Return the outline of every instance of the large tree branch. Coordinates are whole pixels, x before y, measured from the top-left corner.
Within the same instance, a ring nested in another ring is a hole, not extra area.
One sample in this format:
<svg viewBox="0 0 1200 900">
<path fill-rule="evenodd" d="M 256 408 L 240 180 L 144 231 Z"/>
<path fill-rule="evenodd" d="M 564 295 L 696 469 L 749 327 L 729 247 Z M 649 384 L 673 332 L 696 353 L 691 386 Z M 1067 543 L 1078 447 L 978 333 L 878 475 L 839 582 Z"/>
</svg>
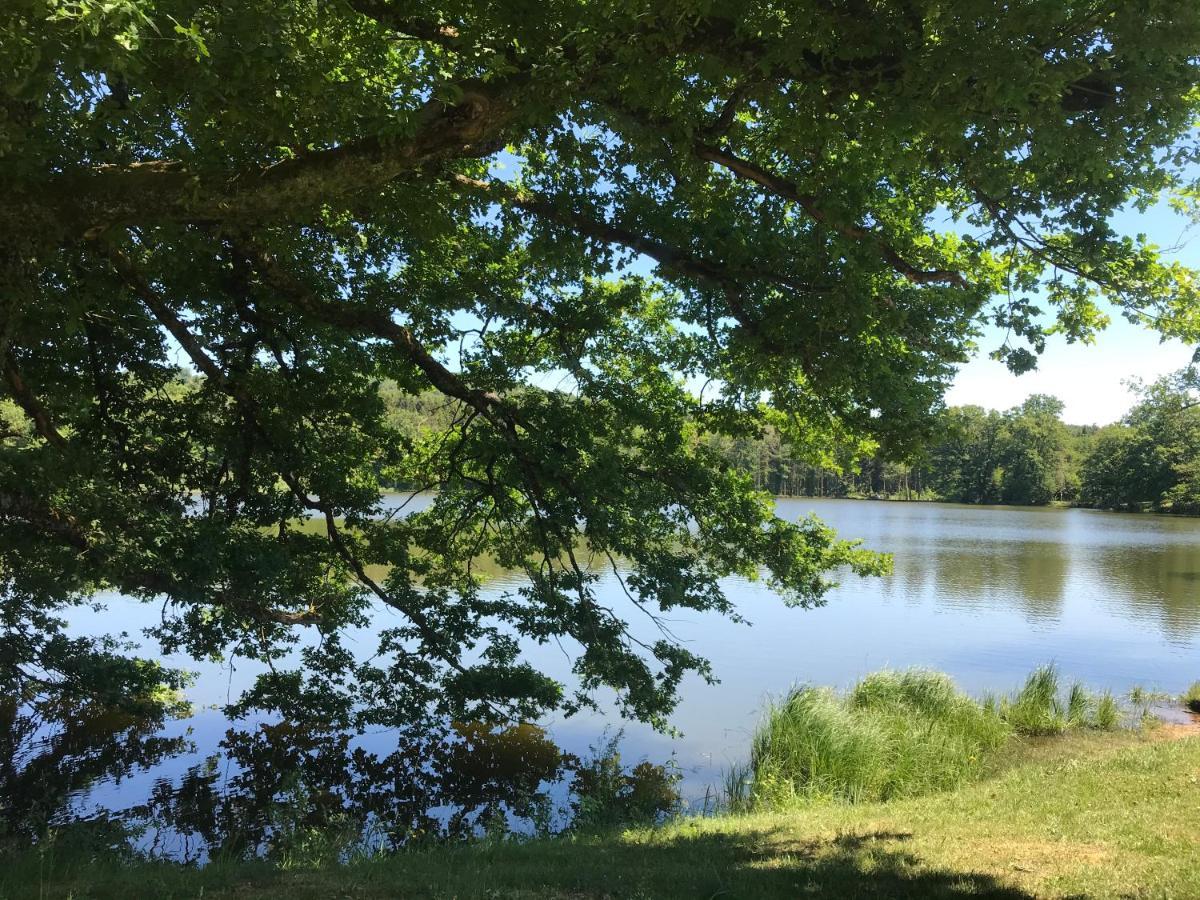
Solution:
<svg viewBox="0 0 1200 900">
<path fill-rule="evenodd" d="M 7 352 L 4 356 L 4 376 L 13 397 L 33 424 L 38 434 L 50 444 L 59 448 L 65 446 L 65 440 L 54 424 L 49 413 L 25 382 L 11 354 Z"/>
<path fill-rule="evenodd" d="M 436 389 L 450 397 L 460 400 L 497 429 L 525 474 L 526 485 L 522 492 L 529 503 L 542 543 L 543 563 L 550 566 L 552 580 L 554 554 L 548 539 L 549 527 L 542 512 L 545 492 L 539 462 L 529 454 L 520 439 L 517 426 L 521 424 L 516 412 L 498 395 L 471 388 L 457 375 L 435 360 L 407 329 L 391 320 L 387 314 L 354 303 L 329 301 L 316 296 L 296 281 L 274 257 L 251 239 L 243 237 L 235 243 L 235 250 L 247 258 L 268 284 L 301 311 L 328 324 L 388 340 L 424 371 Z M 319 501 L 305 497 L 306 506 L 323 513 L 330 538 L 351 562 L 357 578 L 386 603 L 396 607 L 395 602 L 345 549 L 330 510 Z M 583 588 L 582 574 L 570 548 L 576 536 L 573 527 L 569 526 L 566 540 L 559 529 L 557 536 L 579 577 L 576 593 L 581 604 L 592 610 L 601 609 Z M 555 478 L 558 488 L 580 500 L 569 480 Z M 289 480 L 289 485 L 298 496 L 304 496 L 298 485 Z M 609 609 L 608 614 L 615 621 L 619 621 Z M 407 609 L 400 609 L 411 617 Z"/>
<path fill-rule="evenodd" d="M 0 489 L 0 522 L 17 523 L 31 529 L 42 538 L 70 548 L 82 555 L 86 554 L 93 564 L 102 569 L 114 567 L 104 533 L 94 534 L 73 516 L 57 510 L 40 499 Z M 212 597 L 214 605 L 232 608 L 246 613 L 249 617 L 286 626 L 318 624 L 323 619 L 313 607 L 297 611 L 268 607 L 244 597 L 236 597 L 230 592 L 219 592 Z M 124 591 L 139 591 L 170 596 L 179 594 L 186 587 L 162 569 L 136 569 L 122 564 L 108 579 L 118 589 Z"/>
<path fill-rule="evenodd" d="M 197 367 L 241 407 L 263 443 L 273 449 L 278 457 L 282 456 L 261 423 L 258 406 L 254 399 L 223 370 L 190 331 L 133 266 L 127 257 L 114 248 L 104 248 L 104 252 L 122 278 L 139 297 L 163 327 L 176 338 Z M 449 667 L 463 675 L 467 670 L 453 654 L 443 649 L 437 628 L 423 611 L 403 602 L 380 586 L 366 571 L 365 566 L 346 540 L 337 524 L 334 509 L 324 500 L 310 496 L 295 473 L 278 458 L 274 468 L 296 498 L 305 508 L 322 514 L 330 544 L 351 570 L 358 581 L 382 602 L 407 617 L 431 651 Z"/>
<path fill-rule="evenodd" d="M 822 292 L 822 288 L 799 281 L 784 274 L 760 269 L 730 267 L 722 263 L 700 257 L 665 242 L 597 218 L 592 218 L 574 210 L 565 210 L 550 200 L 498 181 L 484 181 L 456 173 L 449 176 L 449 180 L 459 188 L 526 211 L 574 230 L 577 234 L 605 243 L 625 247 L 653 259 L 665 270 L 706 282 L 719 288 L 723 294 L 730 313 L 742 327 L 763 341 L 763 349 L 773 352 L 783 352 L 764 337 L 761 324 L 752 316 L 741 301 L 742 289 L 747 281 L 766 281 L 802 294 Z"/>
<path fill-rule="evenodd" d="M 462 43 L 459 29 L 455 26 L 402 14 L 387 0 L 347 0 L 349 6 L 357 12 L 400 34 L 438 45 L 450 50 L 458 50 Z"/>
<path fill-rule="evenodd" d="M 91 237 L 111 226 L 128 224 L 144 226 L 167 222 L 254 224 L 264 222 L 303 221 L 325 204 L 344 202 L 378 190 L 400 176 L 436 160 L 487 156 L 501 148 L 503 131 L 516 119 L 519 109 L 516 98 L 527 78 L 522 72 L 507 79 L 484 83 L 470 82 L 453 86 L 461 98 L 453 104 L 437 99 L 428 101 L 417 115 L 411 137 L 369 136 L 253 169 L 217 174 L 195 171 L 180 161 L 161 160 L 102 166 L 58 175 L 38 197 L 15 197 L 17 203 L 52 205 L 69 233 Z"/>
<path fill-rule="evenodd" d="M 520 466 L 526 481 L 526 495 L 540 524 L 540 504 L 544 503 L 545 490 L 540 461 L 526 452 L 518 428 L 527 428 L 514 408 L 496 393 L 471 387 L 461 377 L 444 366 L 417 340 L 410 330 L 392 320 L 388 314 L 356 303 L 332 301 L 319 297 L 295 280 L 273 256 L 251 239 L 242 237 L 234 248 L 245 257 L 263 277 L 265 282 L 299 310 L 326 324 L 388 341 L 424 373 L 433 387 L 446 396 L 463 402 L 496 430 Z M 559 488 L 570 495 L 574 487 L 566 480 L 556 479 Z"/>
<path fill-rule="evenodd" d="M 409 329 L 394 321 L 386 312 L 355 303 L 330 301 L 318 296 L 296 281 L 269 252 L 247 237 L 235 241 L 235 249 L 250 261 L 271 287 L 296 308 L 322 322 L 347 330 L 369 334 L 387 341 L 398 350 L 424 374 L 434 388 L 444 395 L 462 401 L 491 422 L 511 433 L 513 425 L 502 400 L 496 393 L 473 388 L 434 357 Z"/>
<path fill-rule="evenodd" d="M 892 268 L 911 282 L 918 284 L 947 283 L 963 289 L 969 285 L 960 272 L 940 269 L 924 269 L 910 262 L 882 235 L 867 227 L 840 222 L 826 211 L 815 194 L 801 191 L 796 183 L 737 155 L 730 148 L 717 146 L 700 139 L 692 142 L 689 149 L 697 158 L 724 168 L 743 180 L 753 182 L 771 194 L 797 204 L 809 218 L 847 239 L 874 247 L 879 256 Z M 622 99 L 614 97 L 607 100 L 608 105 L 643 128 L 669 133 L 672 127 L 671 121 L 652 116 L 645 111 L 631 106 Z M 732 120 L 732 109 L 741 99 L 736 90 L 724 107 L 716 123 L 717 127 L 727 127 L 727 120 Z"/>
</svg>

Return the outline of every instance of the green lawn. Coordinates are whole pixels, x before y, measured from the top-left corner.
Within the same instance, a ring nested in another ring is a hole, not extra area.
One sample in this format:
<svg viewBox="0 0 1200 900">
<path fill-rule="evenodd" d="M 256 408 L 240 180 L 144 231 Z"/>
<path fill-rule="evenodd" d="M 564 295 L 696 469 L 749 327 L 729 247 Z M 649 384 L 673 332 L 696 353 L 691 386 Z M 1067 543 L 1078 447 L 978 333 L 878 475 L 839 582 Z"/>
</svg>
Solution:
<svg viewBox="0 0 1200 900">
<path fill-rule="evenodd" d="M 1200 736 L 1171 741 L 1162 729 L 1145 735 L 1085 733 L 1021 746 L 1013 763 L 989 779 L 950 793 L 885 804 L 809 807 L 789 813 L 686 819 L 662 828 L 541 842 L 486 844 L 411 853 L 334 869 L 280 871 L 258 866 L 215 865 L 196 872 L 165 864 L 129 866 L 72 863 L 52 857 L 0 861 L 0 898 L 231 898 L 524 897 L 535 898 L 644 897 L 758 898 L 763 897 L 1200 897 Z"/>
</svg>

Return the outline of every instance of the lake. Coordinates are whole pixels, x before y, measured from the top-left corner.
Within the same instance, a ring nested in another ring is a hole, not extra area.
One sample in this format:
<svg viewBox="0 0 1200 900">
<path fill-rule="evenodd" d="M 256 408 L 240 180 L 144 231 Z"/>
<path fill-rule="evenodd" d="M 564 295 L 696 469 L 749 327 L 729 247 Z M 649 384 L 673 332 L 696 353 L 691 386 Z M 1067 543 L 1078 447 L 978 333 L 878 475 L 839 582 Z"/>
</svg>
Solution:
<svg viewBox="0 0 1200 900">
<path fill-rule="evenodd" d="M 730 763 L 743 758 L 764 701 L 804 682 L 845 687 L 862 674 L 884 667 L 924 666 L 946 671 L 969 693 L 1015 689 L 1034 666 L 1054 661 L 1066 679 L 1078 678 L 1090 687 L 1122 693 L 1137 685 L 1178 694 L 1200 676 L 1200 520 L 1070 509 L 971 507 L 944 504 L 781 498 L 778 513 L 792 520 L 813 512 L 847 537 L 861 539 L 868 547 L 895 553 L 895 573 L 879 579 L 850 578 L 829 594 L 826 606 L 811 610 L 788 608 L 761 583 L 731 578 L 727 592 L 752 625 L 736 625 L 714 614 L 672 615 L 668 626 L 689 648 L 711 659 L 720 684 L 686 681 L 673 723 L 682 734 L 670 737 L 626 723 L 623 747 L 625 760 L 674 758 L 684 772 L 684 797 L 698 799 Z M 201 673 L 191 697 L 200 705 L 222 703 L 252 679 L 256 670 L 171 660 Z M 547 722 L 554 739 L 567 750 L 583 753 L 619 720 L 591 714 Z M 77 616 L 73 625 L 80 630 L 123 628 L 133 633 L 157 617 L 157 609 L 114 597 L 106 614 Z M 225 729 L 220 714 L 210 709 L 174 727 L 191 730 L 199 753 L 210 752 Z M 565 678 L 569 664 L 554 644 L 534 649 L 534 663 Z M 151 778 L 181 772 L 188 761 L 177 759 L 120 786 L 121 798 L 128 798 Z M 616 602 L 621 589 L 611 574 L 600 588 Z M 499 577 L 487 589 L 512 590 L 516 577 Z M 108 785 L 92 795 L 95 801 L 111 800 L 116 789 Z"/>
<path fill-rule="evenodd" d="M 1178 694 L 1200 676 L 1200 520 L 1074 509 L 1015 508 L 849 500 L 780 499 L 777 512 L 790 520 L 813 512 L 845 536 L 862 539 L 868 547 L 895 553 L 894 574 L 880 579 L 850 578 L 829 594 L 826 606 L 810 610 L 785 608 L 764 585 L 738 580 L 728 590 L 753 625 L 746 627 L 702 615 L 673 621 L 672 628 L 690 647 L 710 658 L 722 684 L 687 683 L 674 722 L 685 736 L 673 741 L 638 733 L 651 758 L 675 750 L 693 793 L 716 779 L 722 766 L 743 757 L 764 701 L 801 682 L 846 687 L 862 674 L 884 667 L 924 666 L 946 671 L 969 693 L 1015 689 L 1034 666 L 1053 661 L 1067 679 L 1078 678 L 1092 688 L 1124 692 L 1137 685 Z"/>
</svg>

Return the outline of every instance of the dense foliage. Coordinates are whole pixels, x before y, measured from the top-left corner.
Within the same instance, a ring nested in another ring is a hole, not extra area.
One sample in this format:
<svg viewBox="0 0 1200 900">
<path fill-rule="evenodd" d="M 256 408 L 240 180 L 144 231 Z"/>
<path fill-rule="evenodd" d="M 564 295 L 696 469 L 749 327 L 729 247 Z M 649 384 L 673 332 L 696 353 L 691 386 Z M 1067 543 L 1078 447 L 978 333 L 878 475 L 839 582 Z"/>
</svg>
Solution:
<svg viewBox="0 0 1200 900">
<path fill-rule="evenodd" d="M 1021 689 L 1003 697 L 987 696 L 980 701 L 960 692 L 948 676 L 929 670 L 881 671 L 865 676 L 844 696 L 811 685 L 796 689 L 780 702 L 771 706 L 754 736 L 751 758 L 738 784 L 729 785 L 733 807 L 785 808 L 818 799 L 851 803 L 885 801 L 952 789 L 995 770 L 996 755 L 1013 735 L 1046 736 L 1078 728 L 1116 729 L 1123 715 L 1110 693 L 1093 696 L 1078 681 L 1063 691 L 1056 668 L 1044 665 L 1031 673 Z"/>
<path fill-rule="evenodd" d="M 984 0 L 409 2 L 405 0 L 9 0 L 0 7 L 0 348 L 3 391 L 23 421 L 0 437 L 0 688 L 10 693 L 94 687 L 145 694 L 146 668 L 105 644 L 63 638 L 64 615 L 110 589 L 163 606 L 155 637 L 166 651 L 261 660 L 271 669 L 239 704 L 349 725 L 410 723 L 425 714 L 471 720 L 576 708 L 610 687 L 627 714 L 662 723 L 684 675 L 708 665 L 642 619 L 677 607 L 733 613 L 719 580 L 762 572 L 794 604 L 819 603 L 833 568 L 878 572 L 887 562 L 840 542 L 820 523 L 779 521 L 766 497 L 695 433 L 737 440 L 769 421 L 807 454 L 874 442 L 898 454 L 926 437 L 945 386 L 985 319 L 1006 326 L 1011 339 L 996 351 L 1016 370 L 1030 366 L 1049 332 L 1083 340 L 1105 323 L 1103 305 L 1186 341 L 1200 337 L 1193 275 L 1106 224 L 1117 208 L 1188 188 L 1183 174 L 1195 156 L 1200 6 L 1168 0 L 1033 0 L 1000 8 Z M 454 405 L 444 431 L 413 441 L 380 400 L 381 382 L 409 395 L 434 389 Z M 416 482 L 439 489 L 433 507 L 403 519 L 378 516 L 381 485 Z M 575 661 L 576 691 L 525 663 L 521 643 L 561 640 Z M 505 597 L 481 591 L 470 561 L 483 553 L 527 576 Z M 630 565 L 627 606 L 609 609 L 594 592 L 601 565 L 620 556 Z M 1031 500 L 1048 490 L 1030 458 L 1001 463 L 1025 474 L 1000 491 Z"/>
<path fill-rule="evenodd" d="M 1097 432 L 1081 468 L 1081 502 L 1087 505 L 1119 509 L 1143 509 L 1200 515 L 1200 401 L 1197 397 L 1197 372 L 1186 370 L 1141 387 L 1139 401 L 1122 422 Z"/>
</svg>

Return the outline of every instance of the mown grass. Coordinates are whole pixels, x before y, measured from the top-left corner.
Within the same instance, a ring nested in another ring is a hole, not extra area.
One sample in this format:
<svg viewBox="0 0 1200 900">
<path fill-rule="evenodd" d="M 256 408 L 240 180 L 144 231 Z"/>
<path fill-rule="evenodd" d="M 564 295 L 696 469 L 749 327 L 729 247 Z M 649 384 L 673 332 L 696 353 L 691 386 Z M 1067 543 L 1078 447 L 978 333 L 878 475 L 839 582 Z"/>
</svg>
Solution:
<svg viewBox="0 0 1200 900">
<path fill-rule="evenodd" d="M 947 792 L 883 803 L 812 804 L 792 811 L 681 819 L 664 826 L 529 842 L 486 842 L 411 852 L 339 866 L 281 870 L 254 864 L 214 864 L 199 870 L 163 863 L 121 865 L 48 852 L 0 862 L 0 898 L 158 898 L 184 900 L 424 897 L 618 898 L 933 897 L 1200 897 L 1200 739 L 1164 741 L 1158 733 L 1082 731 L 1055 738 L 1036 737 L 1013 742 L 1023 759 L 997 775 Z"/>
<path fill-rule="evenodd" d="M 1036 736 L 1058 735 L 1076 728 L 1115 729 L 1122 713 L 1111 693 L 1093 696 L 1077 682 L 1064 692 L 1054 666 L 1043 666 L 1031 673 L 1023 687 L 1012 695 L 978 701 L 958 691 L 948 676 L 927 670 L 885 671 L 866 676 L 845 697 L 820 688 L 800 687 L 769 709 L 754 739 L 748 771 L 738 771 L 726 784 L 732 807 L 784 808 L 821 799 L 854 803 L 917 796 L 962 785 L 984 773 L 1013 735 Z"/>
</svg>

